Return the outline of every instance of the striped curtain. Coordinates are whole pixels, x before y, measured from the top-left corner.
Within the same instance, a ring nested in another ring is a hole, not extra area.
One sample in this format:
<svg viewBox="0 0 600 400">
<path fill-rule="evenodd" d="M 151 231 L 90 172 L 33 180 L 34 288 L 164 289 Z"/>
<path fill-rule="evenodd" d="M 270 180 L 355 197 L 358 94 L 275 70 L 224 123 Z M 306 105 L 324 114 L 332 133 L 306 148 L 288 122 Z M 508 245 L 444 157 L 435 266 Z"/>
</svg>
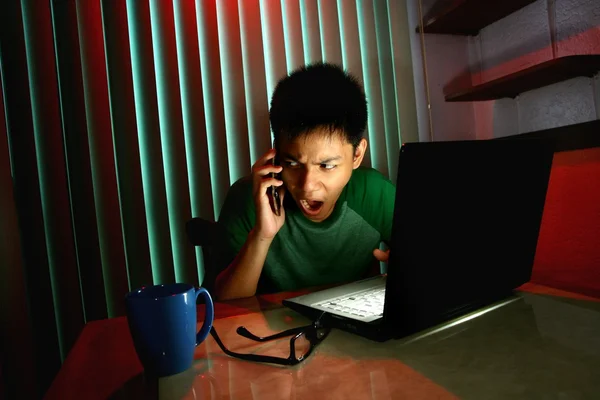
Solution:
<svg viewBox="0 0 600 400">
<path fill-rule="evenodd" d="M 394 180 L 400 143 L 418 140 L 409 34 L 405 0 L 13 0 L 0 2 L 0 66 L 2 90 L 0 100 L 0 247 L 1 373 L 7 393 L 36 397 L 45 391 L 87 321 L 124 315 L 124 293 L 143 284 L 179 281 L 201 285 L 203 277 L 202 253 L 187 242 L 184 225 L 193 216 L 216 219 L 230 184 L 249 172 L 252 163 L 270 147 L 269 100 L 277 81 L 298 66 L 321 60 L 340 64 L 363 81 L 369 104 L 367 163 Z"/>
</svg>

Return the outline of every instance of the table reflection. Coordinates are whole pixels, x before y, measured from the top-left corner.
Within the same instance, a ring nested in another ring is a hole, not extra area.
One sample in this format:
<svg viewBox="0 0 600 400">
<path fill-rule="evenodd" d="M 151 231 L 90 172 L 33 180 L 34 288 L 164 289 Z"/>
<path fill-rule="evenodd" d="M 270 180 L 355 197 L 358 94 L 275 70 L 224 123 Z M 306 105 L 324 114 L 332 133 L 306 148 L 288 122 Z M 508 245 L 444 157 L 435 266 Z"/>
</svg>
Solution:
<svg viewBox="0 0 600 400">
<path fill-rule="evenodd" d="M 335 329 L 306 361 L 297 366 L 288 367 L 244 361 L 225 356 L 211 337 L 197 348 L 193 367 L 182 373 L 151 384 L 139 376 L 130 381 L 114 394 L 113 398 L 206 399 L 338 399 L 357 398 L 373 400 L 407 398 L 427 399 L 594 398 L 600 391 L 600 303 L 521 293 L 502 306 L 470 320 L 403 339 L 378 343 Z M 287 309 L 277 309 L 264 312 L 215 320 L 215 326 L 224 343 L 235 351 L 281 356 L 289 351 L 289 340 L 260 344 L 239 336 L 234 330 L 242 324 L 258 335 L 266 335 L 311 322 Z"/>
</svg>

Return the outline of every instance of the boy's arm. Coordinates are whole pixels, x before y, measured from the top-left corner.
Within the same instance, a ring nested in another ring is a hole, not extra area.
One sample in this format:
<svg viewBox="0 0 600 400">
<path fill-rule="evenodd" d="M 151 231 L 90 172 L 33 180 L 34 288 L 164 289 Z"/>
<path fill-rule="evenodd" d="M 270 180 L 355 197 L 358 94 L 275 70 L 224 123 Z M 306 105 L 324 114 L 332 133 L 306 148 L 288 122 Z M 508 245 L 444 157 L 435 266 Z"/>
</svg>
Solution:
<svg viewBox="0 0 600 400">
<path fill-rule="evenodd" d="M 272 240 L 260 239 L 253 229 L 249 234 L 246 241 L 238 254 L 229 266 L 217 276 L 215 286 L 215 296 L 220 300 L 225 300 L 243 297 L 249 297 L 255 295 L 262 269 Z"/>
<path fill-rule="evenodd" d="M 280 215 L 276 215 L 272 209 L 268 192 L 271 186 L 280 187 L 284 182 L 273 177 L 271 173 L 280 173 L 282 168 L 273 164 L 271 161 L 275 155 L 274 150 L 270 150 L 261 157 L 252 168 L 252 174 L 249 180 L 240 181 L 233 185 L 228 194 L 222 209 L 219 222 L 223 229 L 223 243 L 220 247 L 219 267 L 223 270 L 217 276 L 215 284 L 215 297 L 220 300 L 230 299 L 253 296 L 256 292 L 257 286 L 269 248 L 275 236 L 285 221 L 285 211 L 282 207 Z M 285 188 L 278 188 L 282 203 L 285 196 Z"/>
</svg>

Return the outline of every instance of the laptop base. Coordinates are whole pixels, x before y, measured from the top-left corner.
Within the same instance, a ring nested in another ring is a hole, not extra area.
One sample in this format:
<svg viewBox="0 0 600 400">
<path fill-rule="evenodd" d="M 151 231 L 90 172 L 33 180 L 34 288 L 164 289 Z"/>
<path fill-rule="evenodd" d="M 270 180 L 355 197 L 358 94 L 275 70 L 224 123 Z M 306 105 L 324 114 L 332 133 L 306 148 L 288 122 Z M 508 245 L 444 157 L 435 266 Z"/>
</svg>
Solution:
<svg viewBox="0 0 600 400">
<path fill-rule="evenodd" d="M 325 314 L 321 319 L 322 323 L 329 328 L 338 329 L 345 331 L 350 332 L 355 334 L 377 342 L 384 342 L 393 338 L 391 332 L 384 329 L 383 318 L 370 322 L 364 322 L 348 318 L 325 312 Z M 312 320 L 316 319 L 322 315 L 323 311 L 291 301 L 283 300 L 283 305 Z"/>
</svg>

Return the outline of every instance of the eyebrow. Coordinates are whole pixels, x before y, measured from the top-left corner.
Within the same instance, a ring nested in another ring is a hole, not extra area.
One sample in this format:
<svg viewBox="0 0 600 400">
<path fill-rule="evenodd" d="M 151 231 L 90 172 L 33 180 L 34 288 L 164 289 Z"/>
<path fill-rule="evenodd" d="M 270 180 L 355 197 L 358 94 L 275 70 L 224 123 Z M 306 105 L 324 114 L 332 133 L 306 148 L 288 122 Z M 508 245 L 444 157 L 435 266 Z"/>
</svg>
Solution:
<svg viewBox="0 0 600 400">
<path fill-rule="evenodd" d="M 342 159 L 342 157 L 340 156 L 334 156 L 321 161 L 319 164 L 326 164 L 330 162 L 335 161 Z"/>
<path fill-rule="evenodd" d="M 324 159 L 317 163 L 314 164 L 316 165 L 320 165 L 325 164 L 342 159 L 342 157 L 338 155 L 339 156 L 335 156 Z M 298 159 L 293 156 L 289 154 L 285 153 L 284 155 L 283 153 L 283 159 L 287 159 L 291 160 L 295 162 L 299 162 Z"/>
</svg>

